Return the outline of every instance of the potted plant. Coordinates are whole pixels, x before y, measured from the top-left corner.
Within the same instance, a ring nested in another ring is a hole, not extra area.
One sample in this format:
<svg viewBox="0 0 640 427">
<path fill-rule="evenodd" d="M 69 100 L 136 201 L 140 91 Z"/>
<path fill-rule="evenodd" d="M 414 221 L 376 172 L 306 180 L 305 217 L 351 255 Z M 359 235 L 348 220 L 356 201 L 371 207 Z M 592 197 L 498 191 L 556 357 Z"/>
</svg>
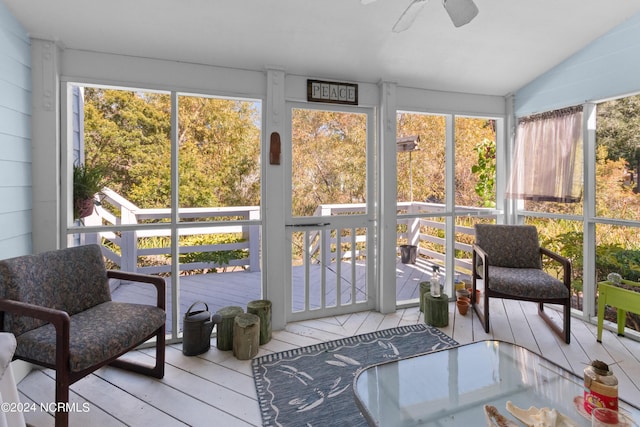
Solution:
<svg viewBox="0 0 640 427">
<path fill-rule="evenodd" d="M 73 199 L 74 219 L 80 219 L 88 216 L 92 214 L 94 209 L 94 196 L 102 189 L 106 182 L 104 170 L 105 169 L 82 164 L 84 165 L 74 165 L 73 170 Z"/>
</svg>

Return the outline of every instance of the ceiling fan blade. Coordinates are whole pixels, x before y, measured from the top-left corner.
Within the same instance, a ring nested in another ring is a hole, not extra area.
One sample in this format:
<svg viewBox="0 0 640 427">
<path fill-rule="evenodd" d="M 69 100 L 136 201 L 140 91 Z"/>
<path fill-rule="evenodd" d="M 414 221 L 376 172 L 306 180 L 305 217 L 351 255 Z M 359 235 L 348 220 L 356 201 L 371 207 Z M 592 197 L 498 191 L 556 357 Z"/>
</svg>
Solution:
<svg viewBox="0 0 640 427">
<path fill-rule="evenodd" d="M 413 0 L 412 2 L 403 13 L 395 24 L 392 30 L 397 33 L 407 30 L 412 25 L 420 11 L 426 4 L 429 0 Z"/>
<path fill-rule="evenodd" d="M 366 5 L 374 2 L 377 0 L 361 0 L 361 4 Z"/>
<path fill-rule="evenodd" d="M 473 0 L 443 0 L 443 4 L 455 27 L 460 27 L 470 22 L 478 13 L 478 9 Z"/>
</svg>

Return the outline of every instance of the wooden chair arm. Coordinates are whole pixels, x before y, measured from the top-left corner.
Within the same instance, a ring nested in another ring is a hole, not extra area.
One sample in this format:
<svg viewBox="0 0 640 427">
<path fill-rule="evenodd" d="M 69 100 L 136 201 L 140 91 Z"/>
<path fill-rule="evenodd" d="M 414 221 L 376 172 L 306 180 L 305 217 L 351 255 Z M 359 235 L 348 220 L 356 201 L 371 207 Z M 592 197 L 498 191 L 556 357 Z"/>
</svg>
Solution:
<svg viewBox="0 0 640 427">
<path fill-rule="evenodd" d="M 51 323 L 56 327 L 56 330 L 63 328 L 69 329 L 70 319 L 68 313 L 64 311 L 13 300 L 0 298 L 0 312 L 9 312 L 16 315 L 32 317 Z"/>
<path fill-rule="evenodd" d="M 571 283 L 571 261 L 567 258 L 560 255 L 546 248 L 541 247 L 540 250 L 541 256 L 546 256 L 557 262 L 562 266 L 563 270 L 563 281 L 566 286 L 570 289 Z"/>
<path fill-rule="evenodd" d="M 19 301 L 4 299 L 0 299 L 0 313 L 9 312 L 16 315 L 32 317 L 48 322 L 53 325 L 56 331 L 56 364 L 63 367 L 68 361 L 70 345 L 70 318 L 67 312 L 60 310 L 35 305 Z M 2 328 L 4 331 L 4 316 L 2 316 Z"/>
<path fill-rule="evenodd" d="M 146 283 L 154 285 L 156 287 L 157 295 L 157 307 L 166 310 L 166 286 L 164 278 L 157 276 L 137 273 L 120 271 L 121 270 L 107 270 L 107 277 L 111 279 L 115 279 L 141 283 Z"/>
<path fill-rule="evenodd" d="M 486 259 L 488 255 L 486 253 L 481 247 L 474 243 L 472 246 L 473 251 L 478 253 L 477 254 L 483 259 Z"/>
<path fill-rule="evenodd" d="M 489 259 L 488 255 L 481 247 L 474 243 L 472 246 L 472 251 L 473 257 L 472 261 L 473 263 L 472 268 L 474 272 L 477 267 L 477 257 L 479 257 L 481 261 L 482 265 L 482 278 L 486 280 L 488 275 L 488 259 Z"/>
</svg>

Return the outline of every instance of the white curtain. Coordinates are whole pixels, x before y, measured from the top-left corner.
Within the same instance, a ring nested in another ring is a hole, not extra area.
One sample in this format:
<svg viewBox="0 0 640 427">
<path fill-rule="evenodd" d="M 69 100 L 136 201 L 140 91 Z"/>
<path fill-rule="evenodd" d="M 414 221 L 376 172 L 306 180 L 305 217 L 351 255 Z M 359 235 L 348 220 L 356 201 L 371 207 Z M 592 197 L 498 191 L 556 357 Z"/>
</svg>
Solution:
<svg viewBox="0 0 640 427">
<path fill-rule="evenodd" d="M 515 149 L 510 178 L 506 193 L 506 198 L 540 201 L 569 202 L 579 202 L 582 196 L 583 174 L 583 162 L 582 107 L 573 107 L 520 119 L 516 133 Z"/>
</svg>

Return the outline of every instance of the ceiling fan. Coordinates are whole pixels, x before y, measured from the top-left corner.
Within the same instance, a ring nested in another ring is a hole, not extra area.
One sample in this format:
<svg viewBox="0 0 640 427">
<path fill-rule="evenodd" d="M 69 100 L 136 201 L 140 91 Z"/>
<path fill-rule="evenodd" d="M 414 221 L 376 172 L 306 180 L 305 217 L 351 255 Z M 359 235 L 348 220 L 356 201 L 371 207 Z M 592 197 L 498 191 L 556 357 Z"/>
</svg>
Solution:
<svg viewBox="0 0 640 427">
<path fill-rule="evenodd" d="M 443 0 L 443 5 L 450 17 L 455 27 L 460 27 L 470 22 L 478 13 L 478 9 L 473 0 Z M 413 0 L 402 14 L 392 29 L 395 32 L 401 32 L 407 30 L 413 23 L 419 13 L 429 0 Z M 361 4 L 367 5 L 377 0 L 361 0 Z"/>
</svg>

